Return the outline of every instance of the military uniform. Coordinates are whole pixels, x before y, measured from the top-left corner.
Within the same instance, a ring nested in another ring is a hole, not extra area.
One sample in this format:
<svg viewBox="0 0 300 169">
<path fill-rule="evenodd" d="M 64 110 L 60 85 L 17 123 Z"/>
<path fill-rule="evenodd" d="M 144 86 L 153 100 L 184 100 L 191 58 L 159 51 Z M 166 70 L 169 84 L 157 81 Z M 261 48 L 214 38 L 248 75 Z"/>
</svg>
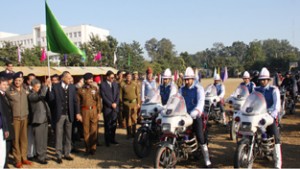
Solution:
<svg viewBox="0 0 300 169">
<path fill-rule="evenodd" d="M 77 95 L 78 99 L 77 99 L 79 104 L 81 108 L 82 119 L 84 134 L 84 138 L 86 146 L 86 151 L 88 152 L 92 152 L 96 150 L 97 139 L 98 119 L 98 114 L 100 114 L 101 110 L 101 101 L 99 93 L 99 91 L 96 86 L 84 85 L 83 87 L 78 89 Z"/>
<path fill-rule="evenodd" d="M 126 124 L 125 125 L 125 121 L 123 113 L 123 104 L 122 99 L 120 94 L 120 97 L 119 110 L 118 119 L 118 123 L 121 128 L 124 128 Z M 117 82 L 119 89 L 121 89 L 122 84 L 123 86 L 124 80 L 120 80 L 120 78 Z"/>
<path fill-rule="evenodd" d="M 126 123 L 127 131 L 127 136 L 130 137 L 135 134 L 136 129 L 137 117 L 137 110 L 138 106 L 136 106 L 140 103 L 139 94 L 139 88 L 138 88 L 136 83 L 134 82 L 129 82 L 131 83 L 124 82 L 121 87 L 120 90 L 120 95 L 122 99 L 123 103 L 123 112 Z"/>
</svg>

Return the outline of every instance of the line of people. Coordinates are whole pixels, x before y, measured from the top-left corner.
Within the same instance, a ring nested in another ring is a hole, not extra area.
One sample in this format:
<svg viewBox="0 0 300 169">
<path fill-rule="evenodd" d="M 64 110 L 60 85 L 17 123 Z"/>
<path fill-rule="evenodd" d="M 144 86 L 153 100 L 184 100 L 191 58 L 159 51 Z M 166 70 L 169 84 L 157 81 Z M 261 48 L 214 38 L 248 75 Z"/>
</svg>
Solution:
<svg viewBox="0 0 300 169">
<path fill-rule="evenodd" d="M 194 120 L 193 125 L 193 129 L 200 144 L 206 166 L 211 166 L 208 148 L 203 136 L 202 127 L 202 120 L 204 112 L 204 104 L 205 96 L 204 89 L 195 77 L 195 74 L 192 68 L 188 67 L 184 75 L 182 74 L 177 82 L 172 81 L 172 75 L 170 69 L 166 69 L 162 76 L 162 84 L 158 84 L 153 76 L 153 72 L 151 68 L 146 69 L 146 78 L 140 83 L 137 71 L 132 73 L 121 71 L 117 72 L 117 80 L 112 70 L 106 73 L 106 79 L 99 85 L 95 84 L 93 80 L 93 74 L 87 72 L 83 77 L 84 85 L 76 87 L 73 83 L 72 75 L 66 71 L 61 74 L 59 81 L 57 76 L 45 80 L 43 84 L 32 74 L 27 76 L 27 86 L 24 85 L 23 72 L 12 73 L 12 65 L 8 63 L 6 72 L 0 73 L 0 116 L 0 132 L 1 148 L 5 147 L 6 151 L 1 152 L 0 166 L 5 163 L 5 167 L 7 167 L 7 158 L 11 145 L 13 148 L 13 154 L 16 168 L 20 168 L 24 165 L 32 165 L 32 162 L 28 160 L 28 156 L 37 156 L 37 161 L 42 164 L 47 164 L 48 156 L 47 158 L 48 124 L 50 124 L 55 133 L 55 146 L 58 164 L 63 163 L 62 159 L 69 160 L 74 160 L 71 155 L 72 143 L 72 123 L 75 121 L 81 122 L 83 126 L 83 134 L 86 150 L 86 155 L 94 155 L 96 151 L 98 130 L 98 122 L 103 112 L 105 134 L 104 135 L 105 144 L 108 148 L 111 144 L 119 144 L 116 139 L 116 130 L 118 125 L 122 128 L 126 128 L 128 139 L 132 138 L 135 134 L 138 121 L 138 116 L 139 109 L 144 102 L 153 97 L 156 93 L 160 94 L 163 105 L 167 104 L 169 98 L 178 92 L 184 97 L 188 112 Z M 246 85 L 250 93 L 254 90 L 264 94 L 271 114 L 275 118 L 278 111 L 278 88 L 269 86 L 270 76 L 268 71 L 264 67 L 258 77 L 261 86 L 256 88 L 254 83 L 250 82 L 250 76 L 248 72 L 244 72 L 242 85 Z M 225 113 L 223 100 L 225 93 L 225 88 L 221 81 L 219 75 L 215 75 L 214 81 L 220 101 L 221 112 Z M 276 144 L 275 151 L 277 156 L 276 167 L 281 166 L 279 162 L 282 156 L 277 153 L 280 151 L 280 142 L 277 129 L 272 125 L 269 130 L 271 134 L 276 136 Z M 276 119 L 273 120 L 275 125 Z"/>
</svg>

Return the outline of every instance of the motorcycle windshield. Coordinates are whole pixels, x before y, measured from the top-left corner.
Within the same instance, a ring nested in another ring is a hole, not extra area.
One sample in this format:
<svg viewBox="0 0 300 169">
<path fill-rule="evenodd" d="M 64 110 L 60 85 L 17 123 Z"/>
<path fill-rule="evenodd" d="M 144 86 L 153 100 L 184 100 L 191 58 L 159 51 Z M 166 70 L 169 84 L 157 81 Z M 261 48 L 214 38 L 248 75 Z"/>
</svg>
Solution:
<svg viewBox="0 0 300 169">
<path fill-rule="evenodd" d="M 155 95 L 151 98 L 145 100 L 144 103 L 145 104 L 161 104 L 161 97 L 159 93 L 157 92 L 155 92 Z"/>
<path fill-rule="evenodd" d="M 235 91 L 232 96 L 237 99 L 240 100 L 244 100 L 249 96 L 249 92 L 247 87 L 243 85 L 240 85 Z"/>
<path fill-rule="evenodd" d="M 208 86 L 207 86 L 205 90 L 205 95 L 206 97 L 210 97 L 217 96 L 217 91 L 216 87 L 212 84 Z"/>
<path fill-rule="evenodd" d="M 187 112 L 184 98 L 178 93 L 177 93 L 170 98 L 167 103 L 166 108 L 163 112 L 162 110 L 162 116 L 178 116 L 185 115 Z"/>
<path fill-rule="evenodd" d="M 256 92 L 254 92 L 248 96 L 243 106 L 242 107 L 241 111 L 242 111 L 244 115 L 246 115 L 250 116 L 262 114 L 266 112 L 267 112 L 267 108 L 265 98 L 262 93 Z"/>
</svg>

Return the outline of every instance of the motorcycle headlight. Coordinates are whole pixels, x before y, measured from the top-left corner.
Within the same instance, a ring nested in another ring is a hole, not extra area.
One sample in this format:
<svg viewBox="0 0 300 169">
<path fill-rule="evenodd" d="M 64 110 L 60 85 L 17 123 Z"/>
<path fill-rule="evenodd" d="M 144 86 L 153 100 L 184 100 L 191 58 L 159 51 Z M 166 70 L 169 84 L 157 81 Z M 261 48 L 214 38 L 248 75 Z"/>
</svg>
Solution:
<svg viewBox="0 0 300 169">
<path fill-rule="evenodd" d="M 170 131 L 170 127 L 171 127 L 169 123 L 163 123 L 162 126 L 162 131 L 165 132 Z"/>
<path fill-rule="evenodd" d="M 141 116 L 146 116 L 147 114 L 147 110 L 141 110 Z"/>
</svg>

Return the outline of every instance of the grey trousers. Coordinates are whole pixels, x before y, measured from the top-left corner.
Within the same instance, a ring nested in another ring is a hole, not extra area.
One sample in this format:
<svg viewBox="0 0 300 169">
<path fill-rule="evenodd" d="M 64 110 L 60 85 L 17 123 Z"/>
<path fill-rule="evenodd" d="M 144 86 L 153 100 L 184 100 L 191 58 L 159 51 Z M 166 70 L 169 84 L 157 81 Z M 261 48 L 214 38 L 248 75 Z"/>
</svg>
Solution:
<svg viewBox="0 0 300 169">
<path fill-rule="evenodd" d="M 48 132 L 48 123 L 46 122 L 47 123 L 37 124 L 33 124 L 33 132 L 35 145 L 37 157 L 39 161 L 40 160 L 42 161 L 46 160 L 47 156 L 47 150 Z"/>
<path fill-rule="evenodd" d="M 68 157 L 71 151 L 71 141 L 72 127 L 72 123 L 69 119 L 68 115 L 61 115 L 60 119 L 57 121 L 56 126 L 56 150 L 57 156 L 58 158 L 62 158 L 63 151 L 64 149 L 64 155 Z"/>
</svg>

